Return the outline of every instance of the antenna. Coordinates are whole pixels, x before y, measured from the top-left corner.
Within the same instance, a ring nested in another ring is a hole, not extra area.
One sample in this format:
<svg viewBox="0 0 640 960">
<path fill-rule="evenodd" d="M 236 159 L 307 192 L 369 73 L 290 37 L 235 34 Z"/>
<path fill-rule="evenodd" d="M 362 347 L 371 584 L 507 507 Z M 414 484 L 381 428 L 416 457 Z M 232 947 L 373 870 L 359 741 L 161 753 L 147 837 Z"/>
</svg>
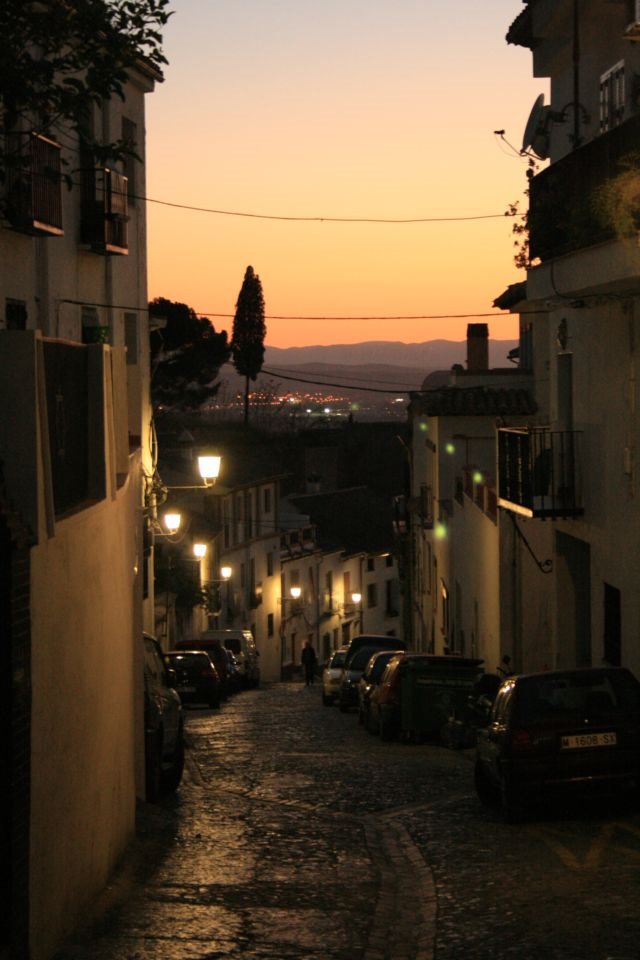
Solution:
<svg viewBox="0 0 640 960">
<path fill-rule="evenodd" d="M 524 132 L 521 153 L 531 152 L 541 160 L 547 159 L 549 155 L 549 133 L 548 129 L 549 123 L 552 119 L 550 106 L 544 104 L 544 94 L 540 94 L 536 99 L 531 110 Z"/>
</svg>

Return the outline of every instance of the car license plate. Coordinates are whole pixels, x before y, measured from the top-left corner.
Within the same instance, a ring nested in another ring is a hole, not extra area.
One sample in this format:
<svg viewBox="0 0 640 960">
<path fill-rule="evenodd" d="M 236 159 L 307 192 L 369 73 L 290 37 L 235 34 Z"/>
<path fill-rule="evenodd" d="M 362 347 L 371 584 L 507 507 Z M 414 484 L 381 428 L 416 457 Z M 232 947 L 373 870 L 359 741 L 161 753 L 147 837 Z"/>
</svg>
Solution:
<svg viewBox="0 0 640 960">
<path fill-rule="evenodd" d="M 561 749 L 567 749 L 586 748 L 617 745 L 617 737 L 615 732 L 604 732 L 602 733 L 591 733 L 563 736 L 561 739 Z"/>
</svg>

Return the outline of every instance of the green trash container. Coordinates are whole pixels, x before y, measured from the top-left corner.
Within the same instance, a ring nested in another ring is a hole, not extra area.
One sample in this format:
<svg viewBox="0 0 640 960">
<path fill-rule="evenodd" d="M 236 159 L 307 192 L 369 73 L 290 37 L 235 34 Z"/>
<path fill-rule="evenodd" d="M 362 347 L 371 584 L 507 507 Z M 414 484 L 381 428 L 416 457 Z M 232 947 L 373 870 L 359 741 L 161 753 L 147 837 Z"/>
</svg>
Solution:
<svg viewBox="0 0 640 960">
<path fill-rule="evenodd" d="M 438 736 L 450 717 L 462 712 L 475 682 L 482 671 L 483 660 L 456 656 L 417 655 L 407 655 L 401 679 L 400 700 L 401 735 L 408 739 L 418 739 Z"/>
</svg>

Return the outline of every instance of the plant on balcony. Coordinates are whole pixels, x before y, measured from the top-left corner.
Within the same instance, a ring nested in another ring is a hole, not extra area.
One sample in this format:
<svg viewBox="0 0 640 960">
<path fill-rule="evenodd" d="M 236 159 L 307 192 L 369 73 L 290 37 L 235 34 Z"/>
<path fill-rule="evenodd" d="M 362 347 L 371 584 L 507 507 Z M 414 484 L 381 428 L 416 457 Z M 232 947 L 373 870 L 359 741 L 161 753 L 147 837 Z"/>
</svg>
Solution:
<svg viewBox="0 0 640 960">
<path fill-rule="evenodd" d="M 520 200 L 509 204 L 505 215 L 515 218 L 512 227 L 515 248 L 514 261 L 517 268 L 527 270 L 533 265 L 530 253 L 529 234 L 530 236 L 529 210 L 521 215 L 519 208 Z M 526 174 L 529 185 L 538 167 L 533 157 L 528 157 Z M 524 194 L 528 199 L 530 191 L 528 187 Z"/>
<path fill-rule="evenodd" d="M 618 164 L 621 172 L 610 178 L 594 191 L 594 210 L 597 217 L 604 227 L 612 230 L 616 236 L 622 239 L 636 236 L 640 227 L 640 152 L 633 151 L 621 158 Z"/>
</svg>

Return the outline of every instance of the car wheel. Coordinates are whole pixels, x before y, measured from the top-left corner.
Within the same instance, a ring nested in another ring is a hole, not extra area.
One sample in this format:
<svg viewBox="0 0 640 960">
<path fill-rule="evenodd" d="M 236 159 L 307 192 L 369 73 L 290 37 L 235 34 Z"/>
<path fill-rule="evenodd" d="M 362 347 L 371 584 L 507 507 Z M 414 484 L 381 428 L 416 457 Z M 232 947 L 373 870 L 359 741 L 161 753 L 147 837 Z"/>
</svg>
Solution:
<svg viewBox="0 0 640 960">
<path fill-rule="evenodd" d="M 160 797 L 162 781 L 162 735 L 160 730 L 152 734 L 148 734 L 146 738 L 145 749 L 145 797 L 147 802 L 152 803 L 157 803 Z"/>
<path fill-rule="evenodd" d="M 477 758 L 474 769 L 474 782 L 477 795 L 481 803 L 486 806 L 494 806 L 500 801 L 500 793 L 492 782 L 483 764 Z"/>
<path fill-rule="evenodd" d="M 162 782 L 164 787 L 169 791 L 173 791 L 177 789 L 182 779 L 185 758 L 184 751 L 184 742 L 183 729 L 181 724 L 179 731 L 170 769 L 164 774 Z"/>
</svg>

